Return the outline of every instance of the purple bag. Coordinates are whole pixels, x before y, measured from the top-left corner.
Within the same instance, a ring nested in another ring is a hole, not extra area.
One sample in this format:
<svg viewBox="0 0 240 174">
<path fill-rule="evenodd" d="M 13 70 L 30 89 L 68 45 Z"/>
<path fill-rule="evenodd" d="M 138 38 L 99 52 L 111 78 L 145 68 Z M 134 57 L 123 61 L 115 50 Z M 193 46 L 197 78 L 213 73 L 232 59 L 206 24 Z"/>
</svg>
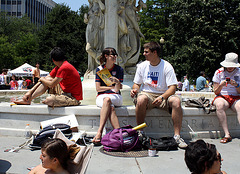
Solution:
<svg viewBox="0 0 240 174">
<path fill-rule="evenodd" d="M 108 133 L 102 138 L 101 143 L 104 147 L 103 146 L 104 150 L 109 151 L 114 151 L 127 152 L 131 150 L 141 150 L 141 142 L 139 141 L 138 132 L 132 129 L 132 126 L 129 125 L 121 128 L 115 129 L 114 129 Z"/>
</svg>

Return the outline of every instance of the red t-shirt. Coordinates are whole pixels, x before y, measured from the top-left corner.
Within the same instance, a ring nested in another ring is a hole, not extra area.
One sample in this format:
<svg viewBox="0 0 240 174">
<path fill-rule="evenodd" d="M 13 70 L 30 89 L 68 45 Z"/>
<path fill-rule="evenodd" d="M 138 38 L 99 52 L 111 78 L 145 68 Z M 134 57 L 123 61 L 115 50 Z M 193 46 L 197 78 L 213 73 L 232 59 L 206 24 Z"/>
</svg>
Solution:
<svg viewBox="0 0 240 174">
<path fill-rule="evenodd" d="M 28 87 L 31 83 L 31 80 L 30 79 L 26 79 L 27 85 Z"/>
<path fill-rule="evenodd" d="M 11 80 L 9 84 L 10 84 L 12 90 L 13 89 L 17 89 L 18 87 L 19 86 L 17 81 L 15 80 Z"/>
<path fill-rule="evenodd" d="M 63 79 L 60 81 L 60 85 L 63 91 L 67 93 L 71 93 L 72 96 L 78 100 L 83 100 L 82 90 L 82 86 L 80 76 L 78 72 L 69 62 L 65 61 L 64 61 L 60 68 L 56 66 L 50 73 L 50 76 L 54 78 L 57 77 Z"/>
</svg>

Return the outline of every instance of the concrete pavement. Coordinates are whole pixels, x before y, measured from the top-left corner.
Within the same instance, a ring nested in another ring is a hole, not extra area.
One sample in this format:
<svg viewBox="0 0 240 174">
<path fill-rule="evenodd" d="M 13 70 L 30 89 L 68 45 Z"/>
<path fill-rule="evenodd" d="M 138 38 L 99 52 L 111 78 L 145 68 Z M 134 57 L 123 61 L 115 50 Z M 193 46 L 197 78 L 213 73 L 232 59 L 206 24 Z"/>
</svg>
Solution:
<svg viewBox="0 0 240 174">
<path fill-rule="evenodd" d="M 87 169 L 86 174 L 129 174 L 156 174 L 154 173 L 163 174 L 186 174 L 190 173 L 185 164 L 184 159 L 184 150 L 180 149 L 176 151 L 159 151 L 156 157 L 146 157 L 134 158 L 115 157 L 104 154 L 99 151 L 100 147 L 94 147 L 91 159 Z M 18 152 L 4 152 L 5 149 L 14 147 L 18 146 L 26 140 L 22 137 L 6 137 L 0 136 L 0 173 L 15 174 L 23 174 L 28 173 L 27 167 L 37 166 L 40 162 L 39 155 L 40 157 L 40 150 L 31 151 L 26 147 L 22 149 Z M 236 138 L 230 143 L 226 144 L 221 144 L 218 139 L 203 139 L 207 142 L 212 143 L 216 145 L 218 150 L 221 154 L 223 158 L 222 166 L 222 170 L 226 171 L 229 174 L 239 174 L 240 139 Z"/>
</svg>

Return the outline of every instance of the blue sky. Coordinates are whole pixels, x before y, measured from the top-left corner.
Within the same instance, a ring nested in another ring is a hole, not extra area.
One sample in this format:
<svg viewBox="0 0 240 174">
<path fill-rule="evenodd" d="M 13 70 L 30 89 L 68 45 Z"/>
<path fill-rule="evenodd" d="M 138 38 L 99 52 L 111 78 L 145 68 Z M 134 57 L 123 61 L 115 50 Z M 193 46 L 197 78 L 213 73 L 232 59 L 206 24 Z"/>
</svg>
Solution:
<svg viewBox="0 0 240 174">
<path fill-rule="evenodd" d="M 72 10 L 76 11 L 84 4 L 88 5 L 88 3 L 89 5 L 88 0 L 53 0 L 54 2 L 59 3 L 63 3 L 69 6 L 71 9 Z"/>
<path fill-rule="evenodd" d="M 63 3 L 69 6 L 71 9 L 72 10 L 76 11 L 84 4 L 88 5 L 88 3 L 89 5 L 88 0 L 53 0 L 54 2 L 59 3 Z M 143 2 L 146 2 L 146 0 L 143 0 Z"/>
</svg>

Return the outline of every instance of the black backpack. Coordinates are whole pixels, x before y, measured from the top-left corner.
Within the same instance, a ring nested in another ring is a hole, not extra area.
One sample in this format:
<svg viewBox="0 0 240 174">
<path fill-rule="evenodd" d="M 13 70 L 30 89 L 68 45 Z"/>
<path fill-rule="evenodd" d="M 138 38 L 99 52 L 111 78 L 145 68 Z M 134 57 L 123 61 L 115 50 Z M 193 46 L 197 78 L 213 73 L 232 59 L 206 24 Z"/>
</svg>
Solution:
<svg viewBox="0 0 240 174">
<path fill-rule="evenodd" d="M 157 139 L 146 136 L 143 136 L 142 141 L 142 145 L 143 149 L 156 148 L 157 151 L 167 151 L 176 150 L 178 149 L 178 145 L 173 137 L 162 137 Z"/>
<path fill-rule="evenodd" d="M 72 130 L 71 130 L 69 125 L 65 124 L 55 124 L 48 126 L 44 128 L 34 137 L 33 142 L 33 143 L 28 146 L 33 150 L 37 149 L 41 149 L 41 145 L 43 141 L 49 138 L 53 138 L 53 137 L 55 133 L 56 129 L 60 129 L 63 134 L 68 138 L 70 138 L 72 135 Z"/>
</svg>

